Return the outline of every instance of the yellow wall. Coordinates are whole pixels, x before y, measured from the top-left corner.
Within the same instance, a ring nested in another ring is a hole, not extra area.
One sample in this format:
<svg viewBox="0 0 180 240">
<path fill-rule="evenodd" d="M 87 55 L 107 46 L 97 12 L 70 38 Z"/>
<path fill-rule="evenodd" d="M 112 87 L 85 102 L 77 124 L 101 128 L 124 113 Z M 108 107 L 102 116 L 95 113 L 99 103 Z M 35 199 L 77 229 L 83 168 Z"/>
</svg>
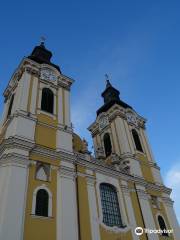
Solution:
<svg viewBox="0 0 180 240">
<path fill-rule="evenodd" d="M 89 210 L 88 197 L 87 186 L 86 179 L 83 177 L 79 176 L 77 177 L 78 185 L 78 192 L 79 206 L 79 210 L 80 226 L 80 230 L 81 240 L 91 240 L 91 233 L 90 216 Z"/>
<path fill-rule="evenodd" d="M 56 129 L 55 129 L 48 127 L 37 124 L 36 127 L 35 136 L 35 140 L 36 144 L 42 145 L 49 148 L 55 149 L 56 147 Z"/>
<path fill-rule="evenodd" d="M 133 183 L 129 183 L 129 188 L 134 190 L 132 192 L 131 190 L 130 196 L 131 194 L 132 205 L 134 210 L 136 222 L 137 226 L 140 227 L 144 228 L 145 227 L 143 221 L 142 215 L 139 204 L 137 195 L 135 190 L 134 185 Z M 141 240 L 147 240 L 147 238 L 145 234 L 142 235 L 138 238 Z"/>
<path fill-rule="evenodd" d="M 51 169 L 51 174 L 50 181 L 46 182 L 38 180 L 35 179 L 35 165 L 31 165 L 29 169 L 28 189 L 27 192 L 27 202 L 25 216 L 24 238 L 24 240 L 51 240 L 56 240 L 56 195 L 57 189 L 56 180 L 57 170 Z M 50 218 L 43 218 L 36 216 L 34 216 L 30 213 L 32 213 L 32 205 L 33 193 L 36 188 L 42 185 L 44 185 L 51 191 L 52 195 L 52 206 L 53 204 L 52 213 L 52 217 Z M 44 157 L 38 156 L 33 155 L 32 157 L 31 155 L 31 160 L 39 160 L 48 163 L 52 163 L 52 160 Z M 53 160 L 54 166 L 55 165 L 59 166 L 59 161 L 57 160 Z"/>
</svg>

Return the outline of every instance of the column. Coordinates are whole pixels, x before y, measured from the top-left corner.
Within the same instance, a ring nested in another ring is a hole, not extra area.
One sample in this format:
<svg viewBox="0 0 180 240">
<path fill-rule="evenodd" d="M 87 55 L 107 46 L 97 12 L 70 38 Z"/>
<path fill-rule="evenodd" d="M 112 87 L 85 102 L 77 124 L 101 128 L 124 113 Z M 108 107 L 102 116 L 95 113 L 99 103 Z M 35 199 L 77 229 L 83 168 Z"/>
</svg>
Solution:
<svg viewBox="0 0 180 240">
<path fill-rule="evenodd" d="M 34 114 L 36 113 L 36 109 L 37 105 L 36 107 L 37 102 L 38 88 L 38 78 L 35 76 L 33 76 L 32 80 L 33 82 L 32 91 L 31 98 L 30 111 L 33 115 Z"/>
<path fill-rule="evenodd" d="M 134 211 L 132 205 L 131 199 L 129 191 L 127 184 L 128 183 L 123 181 L 123 185 L 121 185 L 121 188 L 123 193 L 126 206 L 129 222 L 129 223 L 131 230 L 133 238 L 133 240 L 139 240 L 139 238 L 135 233 L 135 228 L 138 227 L 136 223 Z"/>
<path fill-rule="evenodd" d="M 88 196 L 89 202 L 90 216 L 91 224 L 91 228 L 92 240 L 100 240 L 100 235 L 99 226 L 98 217 L 97 206 L 95 190 L 95 178 L 91 175 L 90 175 L 86 177 L 87 181 Z"/>
<path fill-rule="evenodd" d="M 0 218 L 0 239 L 5 240 L 23 240 L 24 222 L 24 218 L 26 203 L 27 184 L 28 172 L 28 162 L 30 161 L 23 156 L 19 156 L 10 154 L 13 155 L 0 160 Z"/>
<path fill-rule="evenodd" d="M 26 71 L 23 74 L 23 75 L 20 81 L 22 85 L 22 87 L 20 95 L 20 99 L 19 106 L 20 110 L 27 111 L 28 100 L 29 94 L 29 89 L 31 77 L 31 74 Z"/>
<path fill-rule="evenodd" d="M 156 227 L 152 213 L 152 212 L 149 201 L 148 195 L 145 191 L 145 188 L 143 186 L 137 185 L 136 185 L 138 197 L 139 199 L 141 209 L 143 216 L 144 221 L 146 229 L 156 229 Z M 151 234 L 147 233 L 148 237 L 148 240 L 159 240 L 158 235 L 159 234 Z"/>
<path fill-rule="evenodd" d="M 64 90 L 64 97 L 65 111 L 65 125 L 68 125 L 66 126 L 71 127 L 71 123 L 70 112 L 70 92 L 68 90 Z"/>
<path fill-rule="evenodd" d="M 162 198 L 163 200 L 163 204 L 165 208 L 169 223 L 173 230 L 173 235 L 175 240 L 179 240 L 180 238 L 180 228 L 175 214 L 173 206 L 173 202 L 168 195 L 168 198 L 167 196 Z"/>
<path fill-rule="evenodd" d="M 76 190 L 75 177 L 75 173 L 72 165 L 69 162 L 69 167 L 62 165 L 66 165 L 66 163 L 61 162 L 61 166 L 59 170 L 58 169 L 57 180 L 57 240 L 68 240 L 72 239 L 74 240 L 78 240 L 78 232 L 77 213 L 77 207 Z"/>
<path fill-rule="evenodd" d="M 124 120 L 119 117 L 117 117 L 115 121 L 116 128 L 117 130 L 118 140 L 120 144 L 121 149 L 121 153 L 124 154 L 132 152 L 130 151 L 130 147 L 128 141 L 128 139 L 126 133 L 125 127 L 123 122 Z"/>
<path fill-rule="evenodd" d="M 62 125 L 63 123 L 63 103 L 62 92 L 62 88 L 59 88 L 58 91 L 58 123 Z"/>
</svg>

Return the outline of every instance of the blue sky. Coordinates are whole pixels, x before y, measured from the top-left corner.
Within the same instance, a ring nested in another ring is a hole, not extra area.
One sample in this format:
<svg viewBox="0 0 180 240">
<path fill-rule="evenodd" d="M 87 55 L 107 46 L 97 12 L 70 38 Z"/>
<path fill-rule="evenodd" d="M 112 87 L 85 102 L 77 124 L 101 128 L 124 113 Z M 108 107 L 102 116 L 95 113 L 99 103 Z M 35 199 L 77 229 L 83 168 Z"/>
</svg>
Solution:
<svg viewBox="0 0 180 240">
<path fill-rule="evenodd" d="M 39 43 L 40 36 L 46 36 L 46 46 L 54 53 L 53 62 L 60 65 L 62 72 L 76 80 L 72 89 L 72 120 L 77 132 L 91 143 L 89 134 L 86 129 L 95 118 L 97 109 L 102 105 L 101 93 L 105 86 L 105 73 L 109 74 L 113 85 L 120 90 L 122 99 L 132 106 L 141 115 L 148 119 L 147 130 L 155 157 L 161 168 L 162 174 L 166 184 L 174 189 L 173 197 L 176 201 L 176 210 L 180 221 L 180 208 L 177 203 L 180 199 L 180 163 L 180 142 L 179 138 L 180 128 L 180 110 L 179 106 L 180 98 L 180 27 L 180 1 L 159 1 L 155 0 L 147 1 L 119 0 L 105 1 L 35 1 L 8 1 L 1 3 L 0 14 L 0 44 L 1 48 L 0 61 L 0 92 L 2 93 L 10 77 L 22 58 L 29 55 L 35 45 Z M 0 97 L 0 110 L 2 111 L 3 98 Z"/>
</svg>

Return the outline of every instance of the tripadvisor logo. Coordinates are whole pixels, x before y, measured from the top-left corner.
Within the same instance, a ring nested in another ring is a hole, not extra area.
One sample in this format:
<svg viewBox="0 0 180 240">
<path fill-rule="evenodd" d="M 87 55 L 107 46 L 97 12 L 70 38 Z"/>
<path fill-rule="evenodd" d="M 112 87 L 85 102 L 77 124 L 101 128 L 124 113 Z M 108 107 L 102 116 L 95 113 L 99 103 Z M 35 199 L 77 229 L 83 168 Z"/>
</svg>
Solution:
<svg viewBox="0 0 180 240">
<path fill-rule="evenodd" d="M 148 228 L 143 229 L 142 227 L 136 227 L 135 230 L 135 234 L 139 236 L 143 234 L 143 233 L 150 234 L 167 234 L 168 237 L 168 235 L 173 233 L 173 229 L 166 229 L 168 230 L 164 229 L 165 230 L 159 229 L 146 229 Z"/>
<path fill-rule="evenodd" d="M 141 227 L 136 227 L 135 230 L 135 234 L 139 236 L 143 234 L 143 228 Z"/>
</svg>

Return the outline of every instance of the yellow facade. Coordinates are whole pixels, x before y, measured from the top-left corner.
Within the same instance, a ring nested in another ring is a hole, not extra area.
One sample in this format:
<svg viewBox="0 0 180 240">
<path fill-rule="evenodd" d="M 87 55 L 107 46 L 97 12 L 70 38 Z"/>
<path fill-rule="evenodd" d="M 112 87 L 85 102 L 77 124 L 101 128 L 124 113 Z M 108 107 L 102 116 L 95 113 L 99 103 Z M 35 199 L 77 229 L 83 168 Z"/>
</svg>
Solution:
<svg viewBox="0 0 180 240">
<path fill-rule="evenodd" d="M 174 235 L 170 235 L 168 239 L 178 240 L 178 231 L 168 212 L 172 203 L 169 196 L 171 191 L 161 182 L 159 171 L 152 158 L 145 136 L 145 120 L 132 109 L 120 101 L 118 91 L 108 82 L 105 90 L 102 95 L 104 99 L 104 105 L 98 110 L 95 122 L 88 128 L 93 136 L 95 157 L 89 151 L 86 141 L 81 139 L 73 130 L 70 117 L 70 103 L 69 98 L 71 85 L 73 80 L 63 75 L 58 67 L 49 61 L 40 64 L 31 58 L 26 58 L 19 67 L 20 75 L 19 84 L 14 85 L 14 94 L 18 93 L 21 98 L 15 95 L 15 103 L 8 117 L 7 112 L 10 102 L 8 98 L 9 91 L 4 91 L 7 99 L 4 121 L 1 130 L 1 147 L 6 150 L 4 155 L 9 165 L 15 166 L 17 173 L 13 175 L 11 181 L 23 183 L 24 193 L 23 197 L 20 190 L 14 197 L 24 205 L 23 215 L 20 208 L 16 210 L 16 215 L 21 212 L 21 220 L 17 228 L 15 226 L 13 231 L 18 233 L 13 240 L 20 240 L 20 235 L 23 240 L 132 240 L 160 240 L 165 238 L 159 234 L 153 238 L 149 235 L 144 233 L 138 238 L 135 233 L 135 227 L 147 228 L 152 227 L 159 229 L 158 216 L 163 216 L 167 229 L 175 229 Z M 117 198 L 116 205 L 116 212 L 120 211 L 121 225 L 111 221 L 115 221 L 108 211 L 109 223 L 104 219 L 109 207 L 103 203 L 110 204 L 108 198 L 104 199 L 100 187 L 102 183 L 109 186 Z M 47 216 L 35 214 L 34 210 L 37 205 L 37 189 L 46 189 L 48 193 L 48 212 Z M 43 98 L 42 93 L 43 88 L 49 89 L 52 99 L 45 102 L 46 110 L 42 109 L 41 103 Z M 135 139 L 132 133 L 133 128 L 136 132 L 140 139 Z M 49 101 L 54 104 L 53 108 L 48 112 Z M 43 46 L 39 46 L 40 51 L 47 51 Z M 10 221 L 6 215 L 3 222 Z M 10 186 L 6 191 L 10 195 Z M 6 234 L 0 232 L 0 238 Z M 152 202 L 157 199 L 157 206 Z M 11 220 L 16 221 L 15 217 L 11 216 Z M 105 140 L 105 134 L 110 137 Z M 112 102 L 107 102 L 111 98 Z M 12 162 L 13 158 L 17 162 Z M 115 97 L 117 101 L 113 102 Z"/>
</svg>

